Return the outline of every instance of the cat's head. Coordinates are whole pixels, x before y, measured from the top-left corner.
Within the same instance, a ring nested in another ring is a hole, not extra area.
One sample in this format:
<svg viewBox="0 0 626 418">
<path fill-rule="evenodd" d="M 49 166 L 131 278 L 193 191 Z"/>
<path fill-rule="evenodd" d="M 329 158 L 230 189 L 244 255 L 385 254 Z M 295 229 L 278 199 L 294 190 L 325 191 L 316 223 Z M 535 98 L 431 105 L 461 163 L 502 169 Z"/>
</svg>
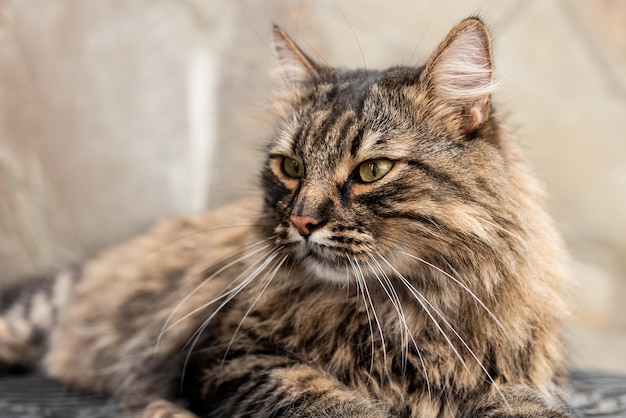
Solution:
<svg viewBox="0 0 626 418">
<path fill-rule="evenodd" d="M 493 88 L 493 65 L 489 34 L 479 19 L 470 18 L 455 26 L 422 68 L 396 67 L 381 71 L 335 69 L 314 62 L 279 28 L 274 29 L 275 51 L 279 64 L 275 74 L 278 82 L 275 103 L 282 120 L 270 144 L 262 176 L 267 211 L 275 222 L 274 234 L 277 244 L 285 247 L 307 272 L 319 279 L 337 282 L 351 281 L 355 278 L 403 274 L 415 264 L 449 265 L 453 269 L 467 263 L 480 262 L 476 257 L 493 255 L 495 246 L 521 246 L 524 225 L 518 218 L 520 185 L 510 176 L 507 149 L 489 101 Z"/>
</svg>

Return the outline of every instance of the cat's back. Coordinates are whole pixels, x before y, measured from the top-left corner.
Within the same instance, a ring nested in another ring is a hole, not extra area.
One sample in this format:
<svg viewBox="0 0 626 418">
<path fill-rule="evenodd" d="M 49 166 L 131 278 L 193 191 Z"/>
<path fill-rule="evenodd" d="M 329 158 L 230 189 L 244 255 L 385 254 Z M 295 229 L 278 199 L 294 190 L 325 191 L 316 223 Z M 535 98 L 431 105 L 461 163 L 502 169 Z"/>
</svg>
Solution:
<svg viewBox="0 0 626 418">
<path fill-rule="evenodd" d="M 121 300 L 125 299 L 124 295 L 158 288 L 162 291 L 175 284 L 197 275 L 201 275 L 203 271 L 255 240 L 252 226 L 256 223 L 259 204 L 255 198 L 242 200 L 213 211 L 163 221 L 144 234 L 125 243 L 107 250 L 84 266 L 75 290 L 82 297 L 104 300 L 103 296 L 111 294 L 113 304 L 122 305 Z"/>
<path fill-rule="evenodd" d="M 255 198 L 249 198 L 213 211 L 165 221 L 138 237 L 108 250 L 85 265 L 75 276 L 76 283 L 70 296 L 71 301 L 60 315 L 50 341 L 50 350 L 44 361 L 46 370 L 52 375 L 80 387 L 90 388 L 95 374 L 122 367 L 131 359 L 150 355 L 147 351 L 166 353 L 185 343 L 195 328 L 200 315 L 208 315 L 215 305 L 194 311 L 198 306 L 202 306 L 218 295 L 245 265 L 244 255 L 263 247 L 263 240 L 256 231 L 260 202 Z M 118 382 L 108 381 L 105 376 L 102 383 L 106 391 L 113 391 Z M 214 274 L 219 270 L 228 266 L 237 259 L 237 268 L 229 269 L 228 274 Z M 77 357 L 76 353 L 88 353 Z"/>
</svg>

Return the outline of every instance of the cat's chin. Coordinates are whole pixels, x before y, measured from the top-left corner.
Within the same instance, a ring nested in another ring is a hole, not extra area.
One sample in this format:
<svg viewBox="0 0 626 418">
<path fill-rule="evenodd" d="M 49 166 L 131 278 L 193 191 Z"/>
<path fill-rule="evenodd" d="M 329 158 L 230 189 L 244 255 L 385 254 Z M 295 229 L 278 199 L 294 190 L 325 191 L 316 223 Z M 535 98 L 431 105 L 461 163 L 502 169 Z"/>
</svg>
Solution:
<svg viewBox="0 0 626 418">
<path fill-rule="evenodd" d="M 334 266 L 327 263 L 309 259 L 303 261 L 303 266 L 306 272 L 314 278 L 323 282 L 328 282 L 338 284 L 345 284 L 353 280 L 349 271 L 344 266 Z"/>
</svg>

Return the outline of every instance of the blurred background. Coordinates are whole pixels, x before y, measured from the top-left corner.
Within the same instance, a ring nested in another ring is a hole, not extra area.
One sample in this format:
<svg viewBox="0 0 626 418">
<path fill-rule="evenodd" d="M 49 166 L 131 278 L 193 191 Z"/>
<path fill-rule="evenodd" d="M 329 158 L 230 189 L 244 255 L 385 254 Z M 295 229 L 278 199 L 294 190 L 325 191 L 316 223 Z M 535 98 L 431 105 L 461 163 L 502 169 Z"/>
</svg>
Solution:
<svg viewBox="0 0 626 418">
<path fill-rule="evenodd" d="M 470 15 L 480 14 L 493 31 L 497 75 L 501 86 L 494 99 L 499 111 L 505 115 L 548 190 L 547 204 L 572 253 L 572 269 L 578 282 L 569 294 L 576 312 L 567 332 L 573 364 L 580 367 L 626 372 L 626 2 L 618 0 L 495 0 L 491 1 L 411 0 L 295 0 L 291 1 L 217 0 L 4 0 L 0 2 L 0 286 L 23 277 L 80 262 L 104 248 L 146 229 L 157 220 L 217 206 L 254 190 L 264 141 L 271 133 L 273 117 L 269 109 L 270 84 L 269 73 L 275 62 L 269 47 L 272 22 L 281 25 L 314 59 L 335 65 L 381 67 L 397 64 L 421 64 L 456 22 Z"/>
</svg>

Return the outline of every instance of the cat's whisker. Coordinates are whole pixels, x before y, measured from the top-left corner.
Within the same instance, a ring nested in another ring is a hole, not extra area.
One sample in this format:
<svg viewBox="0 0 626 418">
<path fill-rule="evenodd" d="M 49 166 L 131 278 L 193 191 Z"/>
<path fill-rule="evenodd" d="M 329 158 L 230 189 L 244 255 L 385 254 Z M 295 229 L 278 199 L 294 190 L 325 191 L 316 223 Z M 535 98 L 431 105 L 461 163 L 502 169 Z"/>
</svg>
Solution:
<svg viewBox="0 0 626 418">
<path fill-rule="evenodd" d="M 444 230 L 432 217 L 425 215 L 424 218 L 425 219 L 435 227 L 439 232 L 444 233 Z"/>
<path fill-rule="evenodd" d="M 385 290 L 395 308 L 402 323 L 401 334 L 402 352 L 402 369 L 404 375 L 407 366 L 409 345 L 407 339 L 410 338 L 421 365 L 425 381 L 428 395 L 432 396 L 430 381 L 423 356 L 407 323 L 406 316 L 402 307 L 400 299 L 393 284 L 380 264 L 375 258 L 371 257 L 384 279 L 384 283 L 381 282 L 381 286 L 385 287 L 385 283 L 391 292 L 393 297 L 389 296 L 389 293 Z M 374 273 L 378 279 L 378 274 Z M 378 255 L 383 258 L 381 254 Z"/>
<path fill-rule="evenodd" d="M 412 65 L 411 61 L 412 61 L 421 45 L 423 41 L 426 34 L 429 30 L 433 20 L 434 15 L 431 15 L 420 37 L 409 58 L 407 61 L 407 65 Z"/>
<path fill-rule="evenodd" d="M 404 314 L 401 308 L 398 304 L 397 295 L 393 296 L 392 297 L 393 289 L 388 289 L 383 282 L 378 273 L 373 267 L 370 262 L 366 260 L 365 262 L 376 278 L 395 310 L 402 325 L 400 328 L 401 350 L 401 359 L 403 374 L 406 370 L 406 363 L 408 355 L 406 347 L 406 343 L 407 337 L 406 333 L 407 329 L 404 319 Z M 387 363 L 385 361 L 383 371 L 391 383 L 391 376 L 389 372 Z"/>
<path fill-rule="evenodd" d="M 504 403 L 508 403 L 503 393 L 487 369 L 475 353 L 463 338 L 441 312 L 399 272 L 389 263 L 389 266 L 395 271 L 399 278 L 405 285 L 424 309 L 428 315 L 434 322 L 453 351 L 459 359 L 464 367 L 469 373 L 469 368 L 449 338 L 424 304 L 424 303 L 431 307 L 433 310 L 448 328 L 458 339 L 470 355 L 476 362 L 486 376 L 489 381 L 500 395 Z"/>
<path fill-rule="evenodd" d="M 349 28 L 358 47 L 360 52 L 363 64 L 364 69 L 367 70 L 366 60 L 365 57 L 363 49 L 359 41 L 359 39 L 354 29 L 349 20 L 342 10 L 337 2 L 333 0 L 334 5 L 341 15 Z"/>
<path fill-rule="evenodd" d="M 230 294 L 209 317 L 204 320 L 200 326 L 189 338 L 188 342 L 184 345 L 183 349 L 189 349 L 183 364 L 181 378 L 181 386 L 183 384 L 186 369 L 194 349 L 200 338 L 210 323 L 221 310 L 245 288 L 257 278 L 273 260 L 277 257 L 279 253 L 284 247 L 281 246 L 273 250 L 266 260 L 259 266 L 241 283 L 229 291 Z"/>
<path fill-rule="evenodd" d="M 254 223 L 249 223 L 222 225 L 217 226 L 209 228 L 199 228 L 191 232 L 176 237 L 164 243 L 158 247 L 154 249 L 155 253 L 161 251 L 165 249 L 169 246 L 172 246 L 181 241 L 195 236 L 212 232 L 224 230 L 228 229 L 258 227 L 268 226 L 272 226 L 274 224 L 269 222 L 265 223 L 256 222 Z M 253 245 L 270 240 L 274 237 L 269 237 L 251 245 Z"/>
<path fill-rule="evenodd" d="M 432 397 L 432 392 L 431 388 L 430 381 L 423 356 L 421 352 L 418 347 L 417 343 L 414 338 L 413 334 L 409 330 L 409 335 L 417 354 L 421 364 L 424 375 L 425 380 L 428 394 Z M 378 257 L 386 263 L 386 264 L 391 265 L 389 261 L 379 252 L 377 252 Z M 381 271 L 385 271 L 384 270 L 378 261 L 376 261 Z M 391 281 L 385 272 L 384 274 L 389 282 L 392 287 Z"/>
<path fill-rule="evenodd" d="M 187 318 L 210 305 L 213 301 L 194 310 L 170 325 L 171 320 L 174 316 L 188 300 L 210 281 L 235 265 L 247 259 L 272 246 L 272 244 L 268 244 L 266 243 L 272 239 L 271 237 L 251 244 L 238 251 L 241 253 L 253 249 L 256 247 L 261 246 L 253 251 L 243 254 L 229 262 L 203 280 L 183 298 L 178 303 L 172 310 L 166 319 L 157 338 L 155 346 L 155 352 L 158 351 L 162 339 L 166 332 Z"/>
<path fill-rule="evenodd" d="M 233 343 L 238 332 L 248 316 L 254 308 L 261 297 L 275 277 L 282 266 L 289 256 L 289 254 L 286 254 L 265 277 L 263 286 L 259 290 L 255 298 L 252 302 L 236 328 L 225 351 L 222 361 L 222 366 Z"/>
<path fill-rule="evenodd" d="M 397 294 L 393 286 L 389 286 L 390 283 L 385 284 L 381 278 L 379 272 L 383 275 L 386 274 L 381 270 L 376 270 L 369 261 L 366 260 L 367 265 L 373 274 L 391 303 L 398 316 L 401 325 L 400 329 L 401 349 L 401 359 L 403 374 L 406 370 L 406 363 L 408 354 L 407 349 L 407 338 L 408 340 L 407 332 L 410 332 L 407 327 L 404 313 Z M 374 262 L 375 260 L 370 255 L 370 259 Z"/>
<path fill-rule="evenodd" d="M 272 262 L 283 247 L 278 247 L 268 254 L 266 260 L 262 261 L 259 260 L 250 266 L 243 272 L 238 275 L 233 282 L 237 281 L 242 277 L 246 277 L 242 282 L 226 292 L 221 293 L 215 298 L 192 312 L 193 313 L 203 309 L 221 299 L 225 299 L 208 318 L 204 320 L 201 326 L 192 335 L 189 340 L 195 339 L 200 334 L 201 334 L 209 323 L 219 312 L 226 305 L 262 273 L 265 268 Z M 189 345 L 189 341 L 185 346 L 185 348 Z M 252 273 L 247 273 L 253 269 Z"/>
<path fill-rule="evenodd" d="M 481 299 L 474 294 L 468 288 L 466 289 L 479 305 L 481 305 L 487 312 L 490 317 L 494 320 L 505 336 L 506 336 L 510 343 L 514 340 L 513 339 L 510 334 L 501 322 L 491 310 L 485 306 Z M 444 256 L 442 256 L 443 261 L 450 269 L 459 281 L 459 286 L 465 285 L 467 288 L 467 283 L 463 279 L 458 272 Z"/>
<path fill-rule="evenodd" d="M 245 280 L 233 288 L 228 289 L 233 284 L 238 282 L 242 277 L 246 277 L 248 273 L 261 263 L 261 259 L 253 262 L 242 272 L 238 275 L 216 296 L 212 299 L 195 308 L 179 319 L 175 322 L 163 329 L 163 335 L 191 316 L 205 309 L 218 301 L 228 297 L 232 294 L 237 292 L 244 284 Z M 190 293 L 194 293 L 198 291 L 200 287 L 205 285 L 209 279 L 213 278 L 217 275 L 213 275 L 206 279 Z M 256 254 L 272 246 L 268 245 L 240 259 L 241 262 L 243 259 Z M 224 270 L 235 265 L 237 263 L 229 263 L 229 266 L 225 266 Z M 191 295 L 189 293 L 187 297 L 188 299 Z"/>
<path fill-rule="evenodd" d="M 527 247 L 529 245 L 528 241 L 518 234 L 510 231 L 497 224 L 477 215 L 474 215 L 474 219 L 475 218 L 511 236 L 517 239 L 523 244 Z"/>
<path fill-rule="evenodd" d="M 378 329 L 379 337 L 380 335 L 382 353 L 383 355 L 383 363 L 385 366 L 385 370 L 386 372 L 387 358 L 387 349 L 383 329 L 382 324 L 376 311 L 366 280 L 361 267 L 357 259 L 353 259 L 354 263 L 358 272 L 358 276 L 362 279 L 361 280 L 362 287 L 372 310 L 372 314 Z"/>
<path fill-rule="evenodd" d="M 427 304 L 436 310 L 423 294 L 420 292 L 387 260 L 384 257 L 383 259 L 405 286 L 414 297 L 431 320 L 452 350 L 463 366 L 467 371 L 469 369 L 463 358 L 441 326 L 426 305 Z M 444 317 L 439 314 L 440 318 L 446 321 Z"/>
<path fill-rule="evenodd" d="M 416 292 L 415 296 L 421 298 L 424 302 L 430 306 L 437 315 L 450 330 L 458 339 L 470 355 L 476 362 L 500 396 L 504 403 L 508 403 L 505 396 L 494 379 L 481 361 L 472 349 L 440 311 L 407 281 L 405 282 L 406 278 L 400 278 L 410 290 L 411 292 L 415 291 Z M 460 354 L 454 346 L 447 335 L 443 331 L 441 327 L 437 325 L 438 329 L 442 332 L 442 334 L 461 362 L 465 369 L 469 372 L 469 368 L 464 360 L 460 356 Z M 430 313 L 428 314 L 435 323 L 437 322 Z"/>
<path fill-rule="evenodd" d="M 458 285 L 472 297 L 487 313 L 506 336 L 509 337 L 509 334 L 504 326 L 501 322 L 491 310 L 486 305 L 466 284 L 464 280 L 458 279 L 442 269 L 435 265 L 421 258 L 409 253 L 403 251 L 399 251 L 399 253 L 414 259 L 434 269 L 450 279 Z M 449 267 L 455 271 L 446 259 L 445 261 Z"/>
<path fill-rule="evenodd" d="M 376 258 L 370 257 L 383 277 L 384 281 L 394 297 L 390 297 L 390 299 L 395 308 L 399 318 L 402 324 L 401 335 L 403 350 L 403 374 L 406 370 L 406 362 L 408 358 L 409 345 L 406 339 L 409 338 L 414 347 L 421 364 L 429 395 L 431 394 L 430 382 L 422 354 L 407 322 L 402 304 L 393 284 Z M 382 259 L 383 255 L 377 252 L 378 256 Z M 378 279 L 378 275 L 374 272 L 374 273 Z M 383 289 L 385 286 L 382 282 Z"/>
<path fill-rule="evenodd" d="M 368 379 L 370 379 L 372 375 L 374 367 L 375 341 L 372 320 L 363 284 L 364 279 L 359 273 L 356 267 L 355 263 L 350 256 L 346 254 L 346 258 L 349 262 L 351 266 L 357 286 L 357 294 L 360 293 L 364 306 L 368 320 L 368 326 L 370 334 L 371 347 L 370 364 L 370 370 L 368 375 Z"/>
</svg>

